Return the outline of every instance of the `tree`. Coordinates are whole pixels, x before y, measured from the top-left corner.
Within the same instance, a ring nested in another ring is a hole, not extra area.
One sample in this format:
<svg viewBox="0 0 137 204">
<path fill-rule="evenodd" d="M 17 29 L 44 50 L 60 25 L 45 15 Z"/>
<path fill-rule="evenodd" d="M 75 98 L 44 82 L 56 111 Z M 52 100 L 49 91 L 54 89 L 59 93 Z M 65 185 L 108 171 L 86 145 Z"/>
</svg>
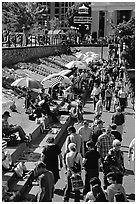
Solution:
<svg viewBox="0 0 137 204">
<path fill-rule="evenodd" d="M 60 29 L 60 22 L 58 18 L 55 17 L 49 21 L 50 25 L 50 29 L 53 31 L 57 29 Z"/>
<path fill-rule="evenodd" d="M 119 42 L 122 46 L 122 44 L 125 43 L 126 47 L 125 51 L 123 53 L 124 57 L 127 61 L 131 68 L 135 68 L 135 18 L 131 18 L 128 22 L 124 21 L 124 22 L 119 24 L 116 26 L 112 25 L 112 30 L 113 28 L 115 38 L 119 39 L 118 40 L 118 44 Z"/>
<path fill-rule="evenodd" d="M 34 18 L 32 10 L 29 10 L 27 6 L 29 5 L 25 2 L 3 2 L 2 5 L 2 24 L 7 26 L 8 30 L 15 32 L 20 32 L 22 31 L 22 27 L 25 26 L 25 28 L 30 27 L 34 22 Z"/>
</svg>

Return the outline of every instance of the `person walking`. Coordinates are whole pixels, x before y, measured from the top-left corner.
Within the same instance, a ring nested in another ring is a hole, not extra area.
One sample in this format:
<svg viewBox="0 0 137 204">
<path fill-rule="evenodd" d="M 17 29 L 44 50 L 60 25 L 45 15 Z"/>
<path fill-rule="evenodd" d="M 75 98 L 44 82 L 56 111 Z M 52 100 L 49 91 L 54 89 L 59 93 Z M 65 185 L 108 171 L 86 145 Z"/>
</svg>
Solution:
<svg viewBox="0 0 137 204">
<path fill-rule="evenodd" d="M 107 174 L 107 179 L 109 184 L 110 184 L 105 191 L 106 191 L 106 195 L 108 202 L 127 202 L 127 199 L 125 190 L 122 184 L 118 183 L 117 176 L 117 174 L 113 172 L 111 172 Z M 118 197 L 116 195 L 118 191 L 118 194 L 122 194 L 123 196 L 122 195 L 122 200 L 119 200 L 119 201 L 114 198 Z"/>
<path fill-rule="evenodd" d="M 110 123 L 111 131 L 111 135 L 112 133 L 115 137 L 115 139 L 118 139 L 121 143 L 122 139 L 120 132 L 117 130 L 117 125 L 113 123 L 111 125 Z"/>
<path fill-rule="evenodd" d="M 54 176 L 52 172 L 47 170 L 46 167 L 46 166 L 41 160 L 37 165 L 34 171 L 34 178 L 38 180 L 39 190 L 37 196 L 37 202 L 52 202 L 52 200 L 54 193 Z"/>
<path fill-rule="evenodd" d="M 78 130 L 78 134 L 82 136 L 83 141 L 84 145 L 84 156 L 85 154 L 85 153 L 87 150 L 86 144 L 88 140 L 89 142 L 90 136 L 91 138 L 92 130 L 90 126 L 89 128 L 89 124 L 87 120 L 86 119 L 83 123 L 83 127 L 82 125 Z"/>
<path fill-rule="evenodd" d="M 101 117 L 103 111 L 103 107 L 101 99 L 97 98 L 96 97 L 96 102 L 95 111 L 95 115 L 99 115 Z"/>
<path fill-rule="evenodd" d="M 106 156 L 107 155 L 109 150 L 112 148 L 113 144 L 113 140 L 115 139 L 114 135 L 111 134 L 111 128 L 109 125 L 106 129 L 106 132 L 99 136 L 98 140 L 97 141 L 97 150 L 100 154 L 101 160 L 101 162 L 104 170 L 104 160 Z M 104 175 L 104 188 L 106 188 L 106 179 Z"/>
<path fill-rule="evenodd" d="M 97 141 L 99 136 L 103 134 L 103 126 L 104 120 L 103 122 L 100 118 L 99 120 L 97 120 L 95 127 L 93 124 L 92 130 L 92 134 L 90 138 L 94 143 L 95 145 Z"/>
<path fill-rule="evenodd" d="M 101 90 L 97 83 L 95 83 L 91 94 L 93 97 L 94 105 L 94 109 L 95 111 L 96 101 L 97 103 L 96 99 L 97 97 L 98 99 L 101 92 Z"/>
<path fill-rule="evenodd" d="M 123 152 L 120 150 L 121 146 L 121 142 L 119 140 L 115 139 L 113 142 L 113 146 L 109 151 L 104 160 L 104 173 L 105 177 L 109 172 L 115 172 L 117 175 L 117 183 L 118 183 L 122 184 L 123 180 L 123 177 L 125 172 L 124 161 Z M 107 183 L 106 181 L 106 185 L 108 185 Z"/>
<path fill-rule="evenodd" d="M 125 117 L 123 113 L 121 112 L 121 108 L 119 107 L 116 108 L 116 114 L 115 112 L 112 116 L 112 123 L 115 123 L 117 126 L 117 131 L 119 131 L 122 137 L 123 131 L 123 126 L 125 122 Z"/>
<path fill-rule="evenodd" d="M 69 202 L 69 199 L 72 191 L 71 176 L 76 173 L 74 172 L 73 172 L 72 168 L 74 164 L 74 161 L 80 164 L 82 170 L 82 157 L 80 153 L 77 153 L 77 151 L 76 144 L 74 143 L 69 143 L 68 147 L 69 151 L 66 155 L 66 162 L 65 160 L 67 173 L 66 175 L 67 179 L 66 177 L 66 184 L 65 188 L 63 201 L 65 202 Z M 75 194 L 74 202 L 80 202 L 80 192 L 81 191 L 77 190 L 76 189 Z M 80 172 L 77 173 L 81 174 L 81 170 Z"/>
<path fill-rule="evenodd" d="M 97 143 L 97 149 L 100 154 L 102 163 L 103 163 L 104 159 L 106 156 L 109 150 L 112 148 L 113 144 L 113 140 L 115 139 L 114 135 L 111 134 L 111 128 L 109 125 L 106 129 L 105 133 L 101 134 L 98 138 Z"/>
<path fill-rule="evenodd" d="M 76 145 L 76 151 L 80 153 L 81 153 L 82 156 L 84 156 L 84 148 L 82 136 L 76 133 L 76 128 L 73 126 L 69 126 L 67 130 L 69 135 L 67 136 L 65 144 L 65 153 L 69 152 L 68 151 L 68 145 L 71 143 L 75 143 Z"/>
<path fill-rule="evenodd" d="M 118 92 L 119 101 L 122 113 L 123 112 L 124 112 L 126 106 L 127 98 L 127 94 L 125 90 L 124 91 L 124 86 L 122 86 L 120 90 Z"/>
<path fill-rule="evenodd" d="M 62 168 L 63 167 L 62 158 L 61 150 L 59 146 L 55 144 L 55 142 L 54 137 L 50 136 L 49 136 L 46 141 L 47 143 L 44 148 L 41 155 L 41 159 L 46 165 L 47 170 L 51 171 L 52 172 L 54 176 L 55 183 L 55 185 L 60 177 L 59 174 L 59 165 L 60 163 L 60 168 Z"/>
<path fill-rule="evenodd" d="M 128 161 L 132 160 L 134 164 L 134 170 L 133 168 L 135 174 L 135 138 L 130 142 L 128 152 Z"/>
<path fill-rule="evenodd" d="M 109 84 L 105 92 L 106 106 L 106 111 L 110 111 L 111 106 L 112 96 L 113 91 L 110 85 Z"/>
<path fill-rule="evenodd" d="M 99 151 L 98 153 L 95 149 L 95 145 L 94 142 L 90 141 L 89 140 L 86 144 L 86 145 L 88 149 L 87 153 L 86 151 L 85 157 L 83 161 L 83 166 L 85 169 L 85 187 L 83 191 L 83 195 L 86 195 L 90 190 L 90 179 L 94 177 L 98 177 L 99 175 L 99 165 L 100 161 L 99 163 L 100 156 Z"/>
</svg>

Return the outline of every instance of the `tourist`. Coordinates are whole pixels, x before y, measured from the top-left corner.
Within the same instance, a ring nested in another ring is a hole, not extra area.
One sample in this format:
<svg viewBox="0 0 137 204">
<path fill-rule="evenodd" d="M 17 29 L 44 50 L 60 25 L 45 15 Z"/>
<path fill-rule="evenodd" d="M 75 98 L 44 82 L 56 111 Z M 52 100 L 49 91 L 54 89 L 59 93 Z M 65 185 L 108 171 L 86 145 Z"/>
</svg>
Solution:
<svg viewBox="0 0 137 204">
<path fill-rule="evenodd" d="M 125 190 L 122 184 L 118 183 L 117 178 L 117 174 L 113 172 L 111 172 L 107 174 L 107 178 L 109 185 L 106 190 L 106 193 L 108 202 L 119 202 L 117 201 L 119 200 L 115 200 L 117 192 L 118 192 L 118 194 L 122 193 L 123 197 L 122 195 L 123 199 L 121 200 L 118 201 L 120 202 L 127 202 L 127 200 Z"/>
<path fill-rule="evenodd" d="M 113 91 L 111 86 L 109 84 L 107 88 L 105 91 L 106 107 L 106 111 L 110 111 L 111 106 L 112 96 Z"/>
<path fill-rule="evenodd" d="M 105 194 L 102 189 L 101 186 L 100 186 L 97 184 L 93 186 L 92 189 L 93 195 L 95 199 L 94 202 L 107 202 L 107 200 Z"/>
<path fill-rule="evenodd" d="M 115 139 L 114 135 L 111 134 L 111 128 L 109 125 L 106 129 L 105 133 L 101 134 L 98 138 L 97 143 L 97 149 L 100 154 L 102 162 L 103 160 L 104 162 L 104 159 L 106 156 L 109 150 L 112 148 L 113 144 L 113 140 Z"/>
<path fill-rule="evenodd" d="M 76 133 L 76 128 L 73 126 L 69 126 L 67 130 L 69 135 L 67 136 L 65 144 L 65 153 L 68 152 L 68 145 L 71 143 L 75 143 L 76 145 L 76 151 L 80 153 L 81 153 L 82 156 L 84 156 L 84 148 L 82 136 Z"/>
<path fill-rule="evenodd" d="M 83 121 L 83 109 L 82 102 L 80 103 L 76 106 L 76 112 L 77 120 L 77 124 L 84 122 Z"/>
<path fill-rule="evenodd" d="M 25 104 L 26 112 L 24 113 L 30 113 L 28 111 L 30 110 L 28 110 L 31 104 L 32 97 L 31 96 L 31 91 L 29 90 L 27 90 L 25 97 Z"/>
<path fill-rule="evenodd" d="M 37 179 L 38 179 L 39 190 L 37 196 L 37 202 L 52 202 L 52 200 L 54 193 L 54 177 L 52 172 L 46 169 L 46 166 L 41 160 L 37 165 L 34 171 L 34 178 Z"/>
<path fill-rule="evenodd" d="M 69 151 L 66 155 L 66 160 L 65 158 L 66 162 L 65 160 L 67 171 L 67 175 L 66 175 L 67 177 L 65 189 L 63 201 L 65 202 L 69 202 L 69 200 L 72 190 L 71 178 L 70 177 L 74 174 L 76 173 L 74 172 L 73 172 L 72 168 L 74 163 L 74 158 L 77 163 L 80 163 L 81 167 L 82 170 L 82 158 L 80 153 L 77 154 L 76 159 L 75 156 L 77 151 L 76 144 L 74 143 L 70 143 L 68 146 Z M 74 202 L 80 202 L 80 192 L 81 191 L 77 190 L 76 189 L 75 194 Z M 81 173 L 80 171 L 79 173 Z"/>
<path fill-rule="evenodd" d="M 42 152 L 41 157 L 42 161 L 46 164 L 47 171 L 48 170 L 52 172 L 54 176 L 55 183 L 55 185 L 60 177 L 59 174 L 59 162 L 60 164 L 60 168 L 64 167 L 63 166 L 62 159 L 61 150 L 59 146 L 55 144 L 54 137 L 50 136 L 49 136 L 46 141 L 46 144 Z"/>
<path fill-rule="evenodd" d="M 93 125 L 92 129 L 92 133 L 90 138 L 94 143 L 95 145 L 97 141 L 99 136 L 103 134 L 104 128 L 103 130 L 103 125 L 104 121 L 103 121 L 99 119 L 98 121 L 97 119 L 96 125 Z"/>
<path fill-rule="evenodd" d="M 97 83 L 95 83 L 92 91 L 91 96 L 93 96 L 94 106 L 94 111 L 95 109 L 97 100 L 96 102 L 96 99 L 97 97 L 98 99 L 101 92 L 100 88 Z"/>
<path fill-rule="evenodd" d="M 128 159 L 130 162 L 131 158 L 134 164 L 134 174 L 135 172 L 135 138 L 132 138 L 134 139 L 130 142 L 128 152 Z"/>
<path fill-rule="evenodd" d="M 44 99 L 45 95 L 45 88 L 42 88 L 40 93 L 39 93 L 37 97 L 38 99 L 38 101 L 40 101 Z"/>
<path fill-rule="evenodd" d="M 106 129 L 106 132 L 99 136 L 97 142 L 97 150 L 100 154 L 101 159 L 101 163 L 102 163 L 104 169 L 104 160 L 106 156 L 107 155 L 109 150 L 112 148 L 113 144 L 113 140 L 115 139 L 114 135 L 111 134 L 111 128 L 109 125 Z M 104 190 L 106 187 L 106 179 L 104 175 Z"/>
<path fill-rule="evenodd" d="M 117 131 L 117 125 L 113 123 L 110 125 L 110 126 L 112 130 L 111 131 L 111 135 L 112 133 L 115 137 L 115 139 L 118 139 L 121 143 L 122 139 L 121 135 L 119 131 Z"/>
<path fill-rule="evenodd" d="M 122 137 L 123 131 L 123 126 L 125 122 L 125 117 L 123 113 L 121 112 L 121 108 L 119 107 L 116 108 L 116 114 L 115 112 L 112 116 L 112 123 L 115 123 L 117 126 L 117 131 L 119 131 Z"/>
<path fill-rule="evenodd" d="M 113 171 L 113 172 L 117 173 L 117 177 L 118 177 L 117 183 L 118 183 L 122 184 L 123 180 L 123 177 L 125 172 L 124 161 L 123 152 L 120 150 L 121 146 L 121 142 L 119 140 L 115 139 L 113 142 L 113 146 L 109 151 L 104 160 L 104 175 L 106 176 L 108 173 Z M 107 186 L 107 183 L 106 184 Z"/>
<path fill-rule="evenodd" d="M 105 193 L 101 187 L 101 182 L 99 178 L 97 177 L 93 177 L 90 181 L 90 185 L 91 191 L 88 192 L 85 197 L 85 202 L 107 202 L 106 196 Z"/>
<path fill-rule="evenodd" d="M 53 122 L 58 123 L 59 123 L 59 121 L 55 113 L 54 113 L 50 110 L 50 106 L 49 105 L 47 96 L 46 96 L 43 98 L 45 99 L 39 102 L 39 107 L 40 105 L 43 114 L 49 116 L 47 117 L 51 117 Z"/>
<path fill-rule="evenodd" d="M 90 141 L 89 140 L 86 144 L 88 150 L 85 155 L 83 162 L 83 166 L 85 169 L 85 187 L 83 191 L 83 195 L 86 195 L 90 190 L 90 182 L 89 184 L 90 179 L 94 177 L 98 177 L 99 175 L 99 162 L 100 154 L 95 150 L 95 146 L 94 142 Z"/>
<path fill-rule="evenodd" d="M 114 94 L 113 102 L 114 108 L 114 112 L 116 112 L 116 109 L 119 105 L 119 98 L 117 93 Z"/>
<path fill-rule="evenodd" d="M 120 90 L 118 92 L 119 101 L 122 113 L 123 112 L 124 112 L 126 105 L 127 98 L 127 94 L 125 90 L 124 91 L 124 86 L 122 86 Z"/>
<path fill-rule="evenodd" d="M 101 118 L 101 116 L 103 111 L 103 107 L 101 99 L 97 98 L 96 97 L 96 102 L 95 111 L 95 115 L 100 115 Z"/>
<path fill-rule="evenodd" d="M 101 85 L 101 97 L 103 107 L 105 104 L 105 88 L 106 90 L 105 85 L 103 82 Z"/>
<path fill-rule="evenodd" d="M 86 119 L 83 123 L 83 127 L 82 125 L 78 130 L 78 134 L 81 135 L 84 143 L 84 152 L 86 152 L 87 151 L 86 144 L 89 139 L 90 139 L 92 132 L 92 130 L 90 126 L 89 128 L 89 124 L 87 120 Z"/>
<path fill-rule="evenodd" d="M 9 124 L 8 119 L 10 117 L 11 117 L 10 113 L 7 111 L 5 111 L 2 116 L 2 133 L 4 133 L 6 135 L 10 136 L 10 135 L 18 132 L 19 134 L 19 136 L 21 140 L 21 142 L 26 142 L 26 134 L 22 127 L 18 125 Z"/>
</svg>

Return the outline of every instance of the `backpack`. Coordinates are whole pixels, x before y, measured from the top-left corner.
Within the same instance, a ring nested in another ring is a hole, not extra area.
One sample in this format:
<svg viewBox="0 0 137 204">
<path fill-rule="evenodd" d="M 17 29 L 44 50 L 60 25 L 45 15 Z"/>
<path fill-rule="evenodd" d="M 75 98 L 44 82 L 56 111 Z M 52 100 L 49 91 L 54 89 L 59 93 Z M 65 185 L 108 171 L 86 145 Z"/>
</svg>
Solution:
<svg viewBox="0 0 137 204">
<path fill-rule="evenodd" d="M 114 196 L 114 201 L 117 202 L 125 202 L 125 198 L 123 193 L 122 192 L 121 193 L 119 189 Z"/>
</svg>

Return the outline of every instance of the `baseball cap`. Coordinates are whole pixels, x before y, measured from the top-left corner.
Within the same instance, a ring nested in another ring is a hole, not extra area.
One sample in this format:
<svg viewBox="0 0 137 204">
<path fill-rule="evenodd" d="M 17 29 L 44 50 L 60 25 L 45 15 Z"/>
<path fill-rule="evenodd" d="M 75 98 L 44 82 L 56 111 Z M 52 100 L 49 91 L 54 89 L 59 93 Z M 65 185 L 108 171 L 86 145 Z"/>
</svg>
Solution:
<svg viewBox="0 0 137 204">
<path fill-rule="evenodd" d="M 11 116 L 9 112 L 10 111 L 6 111 L 3 113 L 3 117 L 5 115 L 9 117 L 11 117 Z"/>
</svg>

